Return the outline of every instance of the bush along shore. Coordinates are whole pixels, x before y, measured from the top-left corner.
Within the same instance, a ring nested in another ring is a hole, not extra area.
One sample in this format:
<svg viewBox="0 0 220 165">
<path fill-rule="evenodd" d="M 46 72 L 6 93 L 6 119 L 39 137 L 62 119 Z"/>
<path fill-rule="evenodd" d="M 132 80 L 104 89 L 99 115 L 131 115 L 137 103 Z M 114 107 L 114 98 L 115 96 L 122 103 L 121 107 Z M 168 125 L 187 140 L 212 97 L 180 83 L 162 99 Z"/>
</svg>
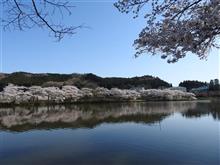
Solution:
<svg viewBox="0 0 220 165">
<path fill-rule="evenodd" d="M 39 104 L 63 104 L 67 103 L 90 102 L 103 102 L 134 101 L 168 101 L 195 100 L 196 98 L 193 93 L 183 92 L 182 91 L 165 89 L 164 90 L 156 89 L 150 89 L 144 90 L 146 89 L 137 90 L 119 89 L 115 88 L 109 89 L 101 87 L 98 87 L 94 89 L 84 88 L 80 89 L 74 86 L 62 86 L 61 88 L 55 87 L 50 87 L 30 86 L 32 87 L 17 86 L 10 84 L 4 88 L 2 92 L 0 92 L 0 105 L 6 105 Z"/>
</svg>

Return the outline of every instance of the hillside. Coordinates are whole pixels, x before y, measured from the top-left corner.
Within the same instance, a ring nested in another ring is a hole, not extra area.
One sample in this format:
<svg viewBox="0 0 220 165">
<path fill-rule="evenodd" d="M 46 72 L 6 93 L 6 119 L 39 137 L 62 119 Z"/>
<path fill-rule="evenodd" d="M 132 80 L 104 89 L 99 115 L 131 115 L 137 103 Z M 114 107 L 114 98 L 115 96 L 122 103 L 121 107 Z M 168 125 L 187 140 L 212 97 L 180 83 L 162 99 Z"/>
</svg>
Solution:
<svg viewBox="0 0 220 165">
<path fill-rule="evenodd" d="M 149 76 L 134 77 L 130 78 L 113 77 L 103 78 L 95 75 L 91 73 L 87 74 L 58 74 L 50 73 L 40 74 L 36 74 L 24 72 L 14 72 L 16 73 L 6 74 L 1 74 L 0 79 L 0 87 L 1 89 L 10 83 L 21 86 L 25 86 L 27 87 L 35 85 L 45 87 L 51 86 L 55 86 L 60 87 L 64 85 L 74 85 L 78 87 L 79 88 L 87 87 L 89 88 L 104 87 L 109 89 L 113 88 L 128 89 L 140 87 L 144 87 L 145 89 L 149 89 L 153 88 L 156 89 L 162 87 L 168 87 L 172 86 L 172 85 L 165 81 L 164 81 L 157 77 Z"/>
<path fill-rule="evenodd" d="M 185 87 L 187 90 L 188 91 L 189 91 L 194 88 L 198 88 L 201 87 L 206 86 L 209 84 L 207 82 L 203 82 L 196 80 L 186 80 L 182 82 L 178 85 L 181 87 Z"/>
</svg>

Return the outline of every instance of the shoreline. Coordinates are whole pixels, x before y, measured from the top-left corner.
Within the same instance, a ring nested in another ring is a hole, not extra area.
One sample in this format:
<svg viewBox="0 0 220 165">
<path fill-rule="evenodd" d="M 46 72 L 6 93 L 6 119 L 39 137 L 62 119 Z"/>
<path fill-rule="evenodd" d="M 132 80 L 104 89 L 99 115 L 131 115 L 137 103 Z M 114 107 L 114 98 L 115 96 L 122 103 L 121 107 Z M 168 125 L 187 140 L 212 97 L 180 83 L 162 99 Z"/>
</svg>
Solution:
<svg viewBox="0 0 220 165">
<path fill-rule="evenodd" d="M 35 107 L 48 106 L 50 107 L 55 106 L 69 106 L 74 105 L 91 104 L 111 104 L 109 103 L 115 104 L 126 103 L 130 104 L 141 103 L 155 103 L 172 102 L 209 102 L 212 100 L 207 98 L 201 99 L 199 98 L 195 100 L 117 100 L 119 101 L 115 100 L 109 101 L 110 100 L 94 101 L 86 101 L 68 102 L 58 103 L 54 102 L 50 102 L 34 103 L 22 103 L 18 104 L 12 103 L 0 103 L 1 108 L 14 107 L 26 107 L 37 106 Z"/>
</svg>

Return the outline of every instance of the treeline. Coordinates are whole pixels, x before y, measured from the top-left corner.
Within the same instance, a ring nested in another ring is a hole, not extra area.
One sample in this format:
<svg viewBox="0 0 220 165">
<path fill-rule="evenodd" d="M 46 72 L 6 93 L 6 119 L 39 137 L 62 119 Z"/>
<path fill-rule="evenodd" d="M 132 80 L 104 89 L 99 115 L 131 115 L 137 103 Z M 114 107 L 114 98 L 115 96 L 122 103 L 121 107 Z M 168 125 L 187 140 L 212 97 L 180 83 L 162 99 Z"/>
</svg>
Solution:
<svg viewBox="0 0 220 165">
<path fill-rule="evenodd" d="M 195 80 L 187 80 L 182 82 L 178 85 L 181 87 L 185 87 L 187 90 L 188 91 L 189 91 L 194 88 L 200 88 L 198 87 L 208 86 L 208 83 L 207 82 L 203 82 Z"/>
<path fill-rule="evenodd" d="M 60 87 L 64 85 L 74 85 L 78 87 L 79 88 L 87 87 L 89 88 L 104 87 L 109 89 L 114 88 L 126 89 L 137 88 L 142 88 L 149 89 L 153 88 L 157 89 L 158 88 L 162 88 L 171 87 L 172 85 L 167 82 L 160 79 L 161 78 L 151 76 L 147 76 L 128 78 L 115 78 L 117 77 L 104 78 L 97 76 L 91 73 L 87 74 L 55 74 L 51 73 L 41 74 L 35 74 L 23 72 L 14 72 L 16 73 L 8 74 L 1 74 L 0 79 L 0 88 L 2 89 L 7 85 L 10 83 L 21 86 L 27 86 L 27 87 L 31 86 L 36 85 L 44 87 L 53 86 Z"/>
<path fill-rule="evenodd" d="M 202 87 L 207 89 L 209 91 L 216 91 L 220 90 L 220 86 L 219 81 L 218 79 L 213 79 L 215 80 L 210 80 L 210 83 L 198 81 L 196 80 L 188 80 L 184 81 L 179 84 L 180 87 L 185 87 L 187 90 L 188 91 L 192 90 L 194 88 L 198 88 Z"/>
<path fill-rule="evenodd" d="M 213 79 L 215 80 L 211 80 L 209 86 L 209 90 L 211 91 L 215 91 L 220 90 L 220 86 L 219 81 L 218 79 Z"/>
</svg>

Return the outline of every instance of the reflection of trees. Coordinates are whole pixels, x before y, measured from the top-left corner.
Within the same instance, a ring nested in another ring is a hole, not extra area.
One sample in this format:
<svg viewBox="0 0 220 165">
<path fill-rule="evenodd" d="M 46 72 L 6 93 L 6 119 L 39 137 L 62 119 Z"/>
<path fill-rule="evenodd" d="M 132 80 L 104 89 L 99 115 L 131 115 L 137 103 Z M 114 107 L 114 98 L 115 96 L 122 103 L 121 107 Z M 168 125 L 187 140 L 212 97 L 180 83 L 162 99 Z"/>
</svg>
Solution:
<svg viewBox="0 0 220 165">
<path fill-rule="evenodd" d="M 214 119 L 219 120 L 220 120 L 220 100 L 216 100 L 218 99 L 214 100 L 213 100 L 210 107 L 210 112 L 212 115 Z"/>
<path fill-rule="evenodd" d="M 212 106 L 210 108 L 210 104 L 206 103 L 186 102 L 140 102 L 138 103 L 116 103 L 94 104 L 82 104 L 66 106 L 35 107 L 25 107 L 3 108 L 0 109 L 0 129 L 14 131 L 22 131 L 36 129 L 42 129 L 65 128 L 77 128 L 82 127 L 91 128 L 105 122 L 109 123 L 132 122 L 150 124 L 162 121 L 162 120 L 175 112 L 179 112 L 187 117 L 198 116 L 203 113 L 206 114 L 210 112 L 214 112 Z M 219 120 L 219 114 L 216 110 L 216 115 Z M 219 109 L 214 106 L 214 108 Z"/>
<path fill-rule="evenodd" d="M 187 111 L 182 113 L 183 116 L 192 118 L 193 117 L 200 117 L 206 115 L 212 115 L 215 120 L 220 120 L 220 100 L 218 99 L 212 99 L 210 103 L 208 104 L 205 102 L 201 102 L 197 104 L 196 109 L 195 108 L 187 110 Z"/>
</svg>

